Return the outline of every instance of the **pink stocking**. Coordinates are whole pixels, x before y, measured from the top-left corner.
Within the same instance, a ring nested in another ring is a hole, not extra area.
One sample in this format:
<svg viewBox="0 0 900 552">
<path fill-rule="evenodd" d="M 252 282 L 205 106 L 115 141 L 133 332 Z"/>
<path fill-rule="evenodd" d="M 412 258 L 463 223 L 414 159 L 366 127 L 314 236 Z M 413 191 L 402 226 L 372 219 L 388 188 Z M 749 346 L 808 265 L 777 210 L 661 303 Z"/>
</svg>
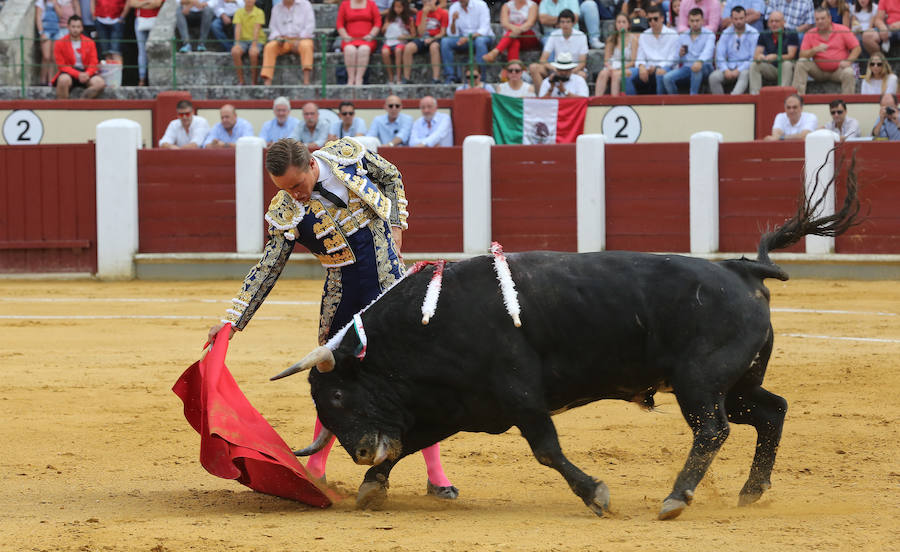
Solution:
<svg viewBox="0 0 900 552">
<path fill-rule="evenodd" d="M 440 443 L 435 444 L 422 450 L 422 453 L 426 463 L 428 479 L 433 485 L 440 487 L 448 487 L 453 485 L 445 474 L 442 467 L 440 457 Z"/>
</svg>

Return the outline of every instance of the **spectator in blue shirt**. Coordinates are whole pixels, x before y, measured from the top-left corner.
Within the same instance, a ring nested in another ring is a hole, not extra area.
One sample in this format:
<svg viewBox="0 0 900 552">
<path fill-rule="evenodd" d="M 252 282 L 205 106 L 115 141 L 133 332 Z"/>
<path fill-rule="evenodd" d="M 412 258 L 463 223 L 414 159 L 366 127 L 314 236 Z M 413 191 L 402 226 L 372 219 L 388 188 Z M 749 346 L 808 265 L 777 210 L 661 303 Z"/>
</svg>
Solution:
<svg viewBox="0 0 900 552">
<path fill-rule="evenodd" d="M 735 82 L 731 95 L 743 94 L 747 91 L 749 82 L 749 70 L 759 38 L 759 32 L 754 28 L 746 25 L 746 12 L 743 7 L 737 6 L 731 10 L 732 25 L 721 34 L 716 50 L 716 62 L 717 70 L 709 75 L 709 85 L 712 94 L 724 94 L 723 83 L 728 82 Z"/>
<path fill-rule="evenodd" d="M 297 140 L 304 143 L 309 149 L 321 148 L 327 141 L 330 128 L 330 124 L 320 119 L 319 110 L 318 106 L 312 102 L 307 102 L 302 109 L 304 123 L 297 126 L 292 137 Z"/>
<path fill-rule="evenodd" d="M 355 116 L 355 107 L 353 103 L 348 101 L 340 102 L 339 109 L 339 120 L 331 124 L 328 141 L 339 139 L 345 137 L 353 137 L 366 135 L 366 124 L 364 120 Z"/>
<path fill-rule="evenodd" d="M 880 104 L 879 118 L 872 131 L 873 138 L 877 140 L 886 140 L 895 141 L 900 140 L 900 112 L 898 112 L 897 99 L 895 95 L 891 93 L 885 93 L 882 97 Z"/>
<path fill-rule="evenodd" d="M 704 26 L 703 9 L 694 7 L 690 10 L 688 15 L 689 29 L 680 34 L 679 41 L 679 59 L 680 67 L 667 73 L 662 76 L 666 94 L 678 94 L 678 85 L 686 81 L 690 81 L 690 95 L 697 95 L 703 80 L 709 76 L 713 69 L 712 63 L 715 49 L 715 34 Z"/>
<path fill-rule="evenodd" d="M 299 125 L 299 121 L 297 118 L 290 116 L 291 108 L 289 100 L 286 97 L 282 96 L 275 99 L 273 105 L 273 110 L 275 118 L 264 123 L 258 137 L 263 138 L 266 142 L 267 146 L 283 138 L 288 138 L 293 136 L 294 132 Z"/>
<path fill-rule="evenodd" d="M 225 104 L 220 109 L 220 116 L 221 122 L 215 125 L 211 130 L 203 143 L 203 148 L 233 148 L 240 137 L 247 136 L 253 136 L 254 132 L 251 123 L 244 119 L 237 117 L 236 111 L 233 105 L 229 104 Z"/>
<path fill-rule="evenodd" d="M 730 14 L 734 7 L 740 6 L 744 8 L 746 12 L 746 24 L 754 28 L 761 33 L 765 30 L 765 24 L 766 20 L 764 17 L 767 7 L 765 0 L 727 0 L 724 5 L 722 11 L 723 14 Z M 719 31 L 723 31 L 732 24 L 731 17 L 723 17 L 720 22 Z"/>
<path fill-rule="evenodd" d="M 413 119 L 408 115 L 401 113 L 402 106 L 400 98 L 395 95 L 389 95 L 385 102 L 385 109 L 387 113 L 379 116 L 374 119 L 367 135 L 378 138 L 382 146 L 404 146 L 409 145 L 410 135 Z"/>
<path fill-rule="evenodd" d="M 413 123 L 410 139 L 410 146 L 423 146 L 427 147 L 444 146 L 453 146 L 452 122 L 449 115 L 437 112 L 437 102 L 433 96 L 424 96 L 420 102 L 420 109 L 423 115 Z"/>
</svg>

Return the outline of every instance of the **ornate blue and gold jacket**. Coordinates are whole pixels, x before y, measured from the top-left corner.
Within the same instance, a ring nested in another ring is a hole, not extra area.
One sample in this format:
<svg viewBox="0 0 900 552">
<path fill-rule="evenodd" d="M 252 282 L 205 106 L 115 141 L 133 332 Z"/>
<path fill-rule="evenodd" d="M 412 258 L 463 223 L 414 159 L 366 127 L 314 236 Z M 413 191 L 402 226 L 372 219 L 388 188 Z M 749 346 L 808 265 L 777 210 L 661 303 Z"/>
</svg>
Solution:
<svg viewBox="0 0 900 552">
<path fill-rule="evenodd" d="M 377 154 L 369 152 L 358 142 L 350 138 L 343 138 L 329 143 L 312 154 L 326 164 L 347 188 L 349 197 L 346 209 L 314 197 L 304 204 L 296 201 L 285 191 L 279 191 L 272 200 L 265 216 L 270 236 L 260 260 L 249 272 L 224 321 L 229 322 L 237 329 L 243 329 L 270 291 L 280 275 L 296 243 L 303 245 L 329 270 L 329 280 L 341 278 L 330 276 L 333 270 L 351 270 L 358 261 L 376 267 L 380 287 L 385 290 L 403 271 L 391 234 L 391 225 L 407 229 L 407 206 L 401 175 L 395 166 Z"/>
</svg>

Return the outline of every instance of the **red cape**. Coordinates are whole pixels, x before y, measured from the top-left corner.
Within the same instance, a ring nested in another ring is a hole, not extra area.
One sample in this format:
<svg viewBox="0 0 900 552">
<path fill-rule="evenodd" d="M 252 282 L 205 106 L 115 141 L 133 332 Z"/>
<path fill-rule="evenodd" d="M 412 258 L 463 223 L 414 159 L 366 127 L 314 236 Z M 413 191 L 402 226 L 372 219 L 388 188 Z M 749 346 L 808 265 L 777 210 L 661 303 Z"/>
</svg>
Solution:
<svg viewBox="0 0 900 552">
<path fill-rule="evenodd" d="M 206 356 L 186 370 L 173 386 L 173 391 L 184 402 L 184 414 L 189 423 L 201 435 L 200 460 L 204 468 L 212 474 L 227 479 L 234 479 L 254 490 L 324 508 L 340 497 L 336 492 L 323 485 L 317 485 L 287 445 L 257 410 L 249 403 L 225 365 L 224 360 L 227 351 L 230 326 L 226 325 L 220 332 L 212 348 Z"/>
</svg>

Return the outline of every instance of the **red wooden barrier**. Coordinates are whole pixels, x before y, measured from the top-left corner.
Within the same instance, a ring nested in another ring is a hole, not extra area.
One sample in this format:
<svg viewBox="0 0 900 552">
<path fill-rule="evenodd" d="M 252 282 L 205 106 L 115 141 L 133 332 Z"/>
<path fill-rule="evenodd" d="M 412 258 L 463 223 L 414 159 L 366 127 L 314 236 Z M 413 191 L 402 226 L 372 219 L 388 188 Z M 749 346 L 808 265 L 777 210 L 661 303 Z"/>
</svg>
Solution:
<svg viewBox="0 0 900 552">
<path fill-rule="evenodd" d="M 684 252 L 690 250 L 689 175 L 689 145 L 685 143 L 662 143 L 658 144 L 609 144 L 606 151 L 606 206 L 607 230 L 606 247 L 610 250 L 631 250 L 655 252 Z"/>
<path fill-rule="evenodd" d="M 95 149 L 93 143 L 83 144 L 31 146 L 0 146 L 0 226 L 0 273 L 59 272 L 97 272 L 96 222 Z"/>
<path fill-rule="evenodd" d="M 178 150 L 148 149 L 138 151 L 139 249 L 142 253 L 207 252 L 235 252 L 236 238 L 234 149 L 210 150 Z"/>
<path fill-rule="evenodd" d="M 836 199 L 836 208 L 839 209 L 845 197 L 846 189 L 843 185 L 852 156 L 856 155 L 856 166 L 857 180 L 860 186 L 859 193 L 862 205 L 862 213 L 867 215 L 864 223 L 836 239 L 835 250 L 839 253 L 880 254 L 900 252 L 900 196 L 897 192 L 897 145 L 889 142 L 876 142 L 872 143 L 847 143 L 838 149 L 838 161 L 843 167 L 838 179 L 840 184 Z"/>
<path fill-rule="evenodd" d="M 575 251 L 577 246 L 575 144 L 560 145 L 494 146 L 491 151 L 492 205 L 492 238 L 501 243 L 506 251 L 542 250 Z"/>
</svg>

